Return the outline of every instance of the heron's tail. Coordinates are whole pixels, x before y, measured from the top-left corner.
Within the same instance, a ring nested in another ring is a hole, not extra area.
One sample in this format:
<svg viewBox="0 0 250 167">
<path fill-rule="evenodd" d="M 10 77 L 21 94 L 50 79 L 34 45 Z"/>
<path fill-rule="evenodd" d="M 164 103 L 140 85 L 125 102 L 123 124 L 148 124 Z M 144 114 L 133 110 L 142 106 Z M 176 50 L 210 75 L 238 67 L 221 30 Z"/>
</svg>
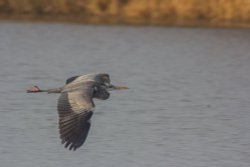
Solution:
<svg viewBox="0 0 250 167">
<path fill-rule="evenodd" d="M 41 90 L 38 86 L 35 85 L 31 87 L 32 88 L 27 89 L 27 93 L 38 93 L 42 92 L 53 93 L 61 93 L 61 92 L 63 88 L 62 87 L 50 89 L 45 90 Z"/>
</svg>

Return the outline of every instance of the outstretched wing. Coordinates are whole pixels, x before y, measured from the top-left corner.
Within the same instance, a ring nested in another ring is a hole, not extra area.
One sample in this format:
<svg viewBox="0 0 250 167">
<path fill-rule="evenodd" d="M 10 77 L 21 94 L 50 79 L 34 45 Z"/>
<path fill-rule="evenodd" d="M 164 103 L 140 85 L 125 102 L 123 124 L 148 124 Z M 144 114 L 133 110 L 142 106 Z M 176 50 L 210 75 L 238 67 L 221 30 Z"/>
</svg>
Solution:
<svg viewBox="0 0 250 167">
<path fill-rule="evenodd" d="M 85 141 L 88 134 L 89 129 L 91 125 L 90 123 L 90 119 L 93 113 L 94 105 L 92 98 L 93 90 L 94 89 L 90 86 L 86 86 L 84 87 L 75 89 L 72 91 L 67 91 L 63 92 L 59 98 L 58 103 L 59 124 L 59 128 L 60 136 L 62 143 L 67 148 L 75 150 L 81 146 L 82 146 Z"/>
<path fill-rule="evenodd" d="M 71 77 L 66 80 L 66 84 L 68 84 L 72 82 L 78 78 L 80 76 L 75 76 Z"/>
</svg>

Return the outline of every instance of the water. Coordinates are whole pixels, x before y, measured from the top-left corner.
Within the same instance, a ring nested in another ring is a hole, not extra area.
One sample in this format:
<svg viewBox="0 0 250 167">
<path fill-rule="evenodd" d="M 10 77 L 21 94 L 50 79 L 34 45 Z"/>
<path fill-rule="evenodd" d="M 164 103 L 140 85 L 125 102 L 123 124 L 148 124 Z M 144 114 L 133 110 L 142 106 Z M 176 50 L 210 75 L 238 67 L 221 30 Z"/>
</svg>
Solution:
<svg viewBox="0 0 250 167">
<path fill-rule="evenodd" d="M 32 166 L 41 167 L 77 167 L 81 166 L 90 167 L 102 166 L 107 167 L 153 167 L 206 167 L 210 166 L 223 167 L 245 167 L 250 165 L 250 111 L 250 50 L 249 46 L 250 32 L 246 30 L 200 29 L 179 28 L 88 26 L 78 25 L 33 23 L 20 23 L 0 22 L 0 29 L 0 133 L 0 166 L 9 167 L 17 166 L 22 167 Z M 64 149 L 60 142 L 58 134 L 56 104 L 58 95 L 36 94 L 26 94 L 24 90 L 35 83 L 42 88 L 49 88 L 63 85 L 67 78 L 74 75 L 100 71 L 110 73 L 113 83 L 130 87 L 128 91 L 112 92 L 111 98 L 106 101 L 96 101 L 96 111 L 92 118 L 92 126 L 85 145 L 75 152 Z"/>
</svg>

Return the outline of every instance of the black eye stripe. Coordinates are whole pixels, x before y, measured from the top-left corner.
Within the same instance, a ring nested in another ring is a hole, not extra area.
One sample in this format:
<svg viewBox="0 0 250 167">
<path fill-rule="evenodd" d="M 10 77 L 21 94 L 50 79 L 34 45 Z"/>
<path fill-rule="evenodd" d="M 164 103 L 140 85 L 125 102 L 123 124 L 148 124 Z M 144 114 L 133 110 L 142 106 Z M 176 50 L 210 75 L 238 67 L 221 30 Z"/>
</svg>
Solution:
<svg viewBox="0 0 250 167">
<path fill-rule="evenodd" d="M 102 75 L 102 80 L 106 82 L 110 82 L 109 76 L 105 75 L 103 77 Z"/>
</svg>

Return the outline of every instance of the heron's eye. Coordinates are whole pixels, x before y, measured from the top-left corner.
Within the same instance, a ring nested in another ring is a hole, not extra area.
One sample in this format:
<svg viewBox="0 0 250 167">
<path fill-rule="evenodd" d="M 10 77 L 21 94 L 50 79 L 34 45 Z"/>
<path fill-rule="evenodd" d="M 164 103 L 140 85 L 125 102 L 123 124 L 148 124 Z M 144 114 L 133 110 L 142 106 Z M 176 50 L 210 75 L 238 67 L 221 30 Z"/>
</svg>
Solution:
<svg viewBox="0 0 250 167">
<path fill-rule="evenodd" d="M 102 76 L 103 83 L 104 82 L 105 82 L 109 83 L 110 81 L 109 77 L 106 75 Z"/>
</svg>

